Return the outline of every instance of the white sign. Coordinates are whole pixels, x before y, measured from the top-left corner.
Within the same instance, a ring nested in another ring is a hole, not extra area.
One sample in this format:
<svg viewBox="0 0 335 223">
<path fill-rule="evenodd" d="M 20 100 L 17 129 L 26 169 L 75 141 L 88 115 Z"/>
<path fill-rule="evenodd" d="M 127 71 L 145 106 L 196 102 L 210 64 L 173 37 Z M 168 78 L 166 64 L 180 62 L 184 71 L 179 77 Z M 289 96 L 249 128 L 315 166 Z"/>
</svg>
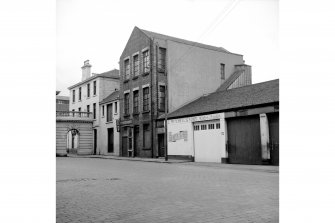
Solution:
<svg viewBox="0 0 335 223">
<path fill-rule="evenodd" d="M 168 124 L 180 123 L 189 122 L 206 121 L 206 120 L 219 119 L 221 118 L 221 114 L 219 113 L 217 114 L 206 115 L 200 116 L 189 117 L 185 118 L 175 119 L 168 120 Z"/>
</svg>

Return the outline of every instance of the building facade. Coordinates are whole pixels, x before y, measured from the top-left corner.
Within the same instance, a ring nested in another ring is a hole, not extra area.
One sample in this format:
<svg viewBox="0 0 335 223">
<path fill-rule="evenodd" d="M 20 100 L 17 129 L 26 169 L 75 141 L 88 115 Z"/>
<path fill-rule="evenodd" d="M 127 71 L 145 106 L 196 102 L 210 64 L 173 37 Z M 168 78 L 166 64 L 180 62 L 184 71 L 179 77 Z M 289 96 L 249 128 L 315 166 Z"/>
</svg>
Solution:
<svg viewBox="0 0 335 223">
<path fill-rule="evenodd" d="M 118 125 L 120 113 L 119 97 L 119 92 L 120 91 L 116 90 L 104 99 L 99 103 L 100 111 L 100 126 L 98 134 L 98 139 L 99 137 L 98 143 L 99 153 L 103 155 L 114 155 L 119 156 L 119 145 L 119 127 Z"/>
<path fill-rule="evenodd" d="M 69 111 L 69 97 L 67 96 L 61 96 L 59 95 L 60 91 L 56 91 L 56 111 Z"/>
<path fill-rule="evenodd" d="M 183 107 L 169 114 L 167 123 L 168 135 L 168 156 L 174 158 L 188 159 L 197 162 L 210 162 L 240 164 L 266 164 L 279 165 L 279 80 L 274 80 L 243 87 L 219 91 L 213 93 L 202 97 Z"/>
<path fill-rule="evenodd" d="M 70 105 L 69 107 L 70 111 L 87 112 L 92 113 L 93 121 L 93 138 L 94 140 L 93 145 L 92 154 L 100 154 L 101 152 L 98 147 L 99 138 L 98 134 L 100 126 L 100 111 L 99 102 L 101 101 L 109 95 L 116 89 L 119 89 L 120 78 L 119 75 L 119 71 L 116 69 L 106 72 L 99 74 L 91 74 L 91 65 L 87 59 L 82 67 L 82 81 L 76 84 L 69 87 L 70 95 Z"/>
<path fill-rule="evenodd" d="M 233 75 L 238 72 L 240 77 L 237 86 L 243 86 L 251 83 L 251 66 L 244 66 L 244 60 L 242 55 L 232 53 L 221 47 L 216 47 L 189 41 L 144 30 L 135 27 L 120 58 L 120 124 L 121 146 L 120 155 L 124 156 L 155 157 L 159 157 L 164 156 L 164 148 L 165 134 L 163 122 L 157 119 L 166 113 L 171 112 L 205 94 L 211 93 L 215 91 Z M 243 75 L 240 75 L 239 69 L 243 69 Z"/>
</svg>

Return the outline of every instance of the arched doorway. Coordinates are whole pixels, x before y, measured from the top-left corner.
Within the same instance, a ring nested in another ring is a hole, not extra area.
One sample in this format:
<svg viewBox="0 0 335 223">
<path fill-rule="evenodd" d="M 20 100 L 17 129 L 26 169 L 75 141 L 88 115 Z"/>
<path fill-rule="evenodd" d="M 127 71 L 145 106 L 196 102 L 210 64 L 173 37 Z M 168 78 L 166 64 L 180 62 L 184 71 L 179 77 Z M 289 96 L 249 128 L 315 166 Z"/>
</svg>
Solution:
<svg viewBox="0 0 335 223">
<path fill-rule="evenodd" d="M 67 153 L 73 154 L 77 154 L 77 150 L 79 146 L 79 131 L 76 129 L 70 129 L 67 133 Z"/>
</svg>

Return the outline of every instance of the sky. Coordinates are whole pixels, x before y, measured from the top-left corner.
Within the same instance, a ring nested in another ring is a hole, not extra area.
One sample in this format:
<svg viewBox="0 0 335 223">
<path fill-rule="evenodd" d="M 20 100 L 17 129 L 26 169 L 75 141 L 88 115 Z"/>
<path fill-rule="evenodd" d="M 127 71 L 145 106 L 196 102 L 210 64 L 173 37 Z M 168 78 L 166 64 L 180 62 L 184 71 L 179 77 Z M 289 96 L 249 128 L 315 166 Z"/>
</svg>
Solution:
<svg viewBox="0 0 335 223">
<path fill-rule="evenodd" d="M 68 87 L 81 81 L 81 67 L 88 58 L 92 66 L 91 71 L 95 73 L 100 73 L 114 69 L 119 69 L 119 58 L 127 42 L 132 31 L 135 26 L 143 29 L 197 42 L 224 48 L 231 52 L 244 55 L 245 63 L 252 66 L 252 82 L 257 83 L 279 78 L 278 35 L 279 9 L 278 0 L 140 0 L 57 0 L 56 7 L 56 36 L 56 51 L 57 55 L 56 72 L 56 90 L 61 91 L 60 95 L 69 95 Z"/>
</svg>

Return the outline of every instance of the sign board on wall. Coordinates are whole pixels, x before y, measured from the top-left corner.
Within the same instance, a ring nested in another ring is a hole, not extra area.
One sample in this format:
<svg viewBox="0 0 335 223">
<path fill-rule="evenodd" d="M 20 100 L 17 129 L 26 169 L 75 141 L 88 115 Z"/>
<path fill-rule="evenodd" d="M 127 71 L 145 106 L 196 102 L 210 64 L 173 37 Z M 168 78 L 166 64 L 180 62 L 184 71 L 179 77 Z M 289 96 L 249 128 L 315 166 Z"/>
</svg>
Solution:
<svg viewBox="0 0 335 223">
<path fill-rule="evenodd" d="M 221 114 L 219 112 L 218 114 L 214 114 L 199 116 L 189 117 L 185 118 L 175 119 L 168 120 L 168 124 L 182 123 L 187 122 L 194 122 L 210 120 L 215 119 L 219 119 L 221 118 Z"/>
<path fill-rule="evenodd" d="M 187 141 L 188 139 L 188 132 L 186 131 L 181 131 L 179 132 L 178 132 L 174 134 L 171 133 L 173 132 L 168 132 L 168 138 L 169 142 L 176 142 L 178 140 L 184 139 L 182 140 Z"/>
</svg>

